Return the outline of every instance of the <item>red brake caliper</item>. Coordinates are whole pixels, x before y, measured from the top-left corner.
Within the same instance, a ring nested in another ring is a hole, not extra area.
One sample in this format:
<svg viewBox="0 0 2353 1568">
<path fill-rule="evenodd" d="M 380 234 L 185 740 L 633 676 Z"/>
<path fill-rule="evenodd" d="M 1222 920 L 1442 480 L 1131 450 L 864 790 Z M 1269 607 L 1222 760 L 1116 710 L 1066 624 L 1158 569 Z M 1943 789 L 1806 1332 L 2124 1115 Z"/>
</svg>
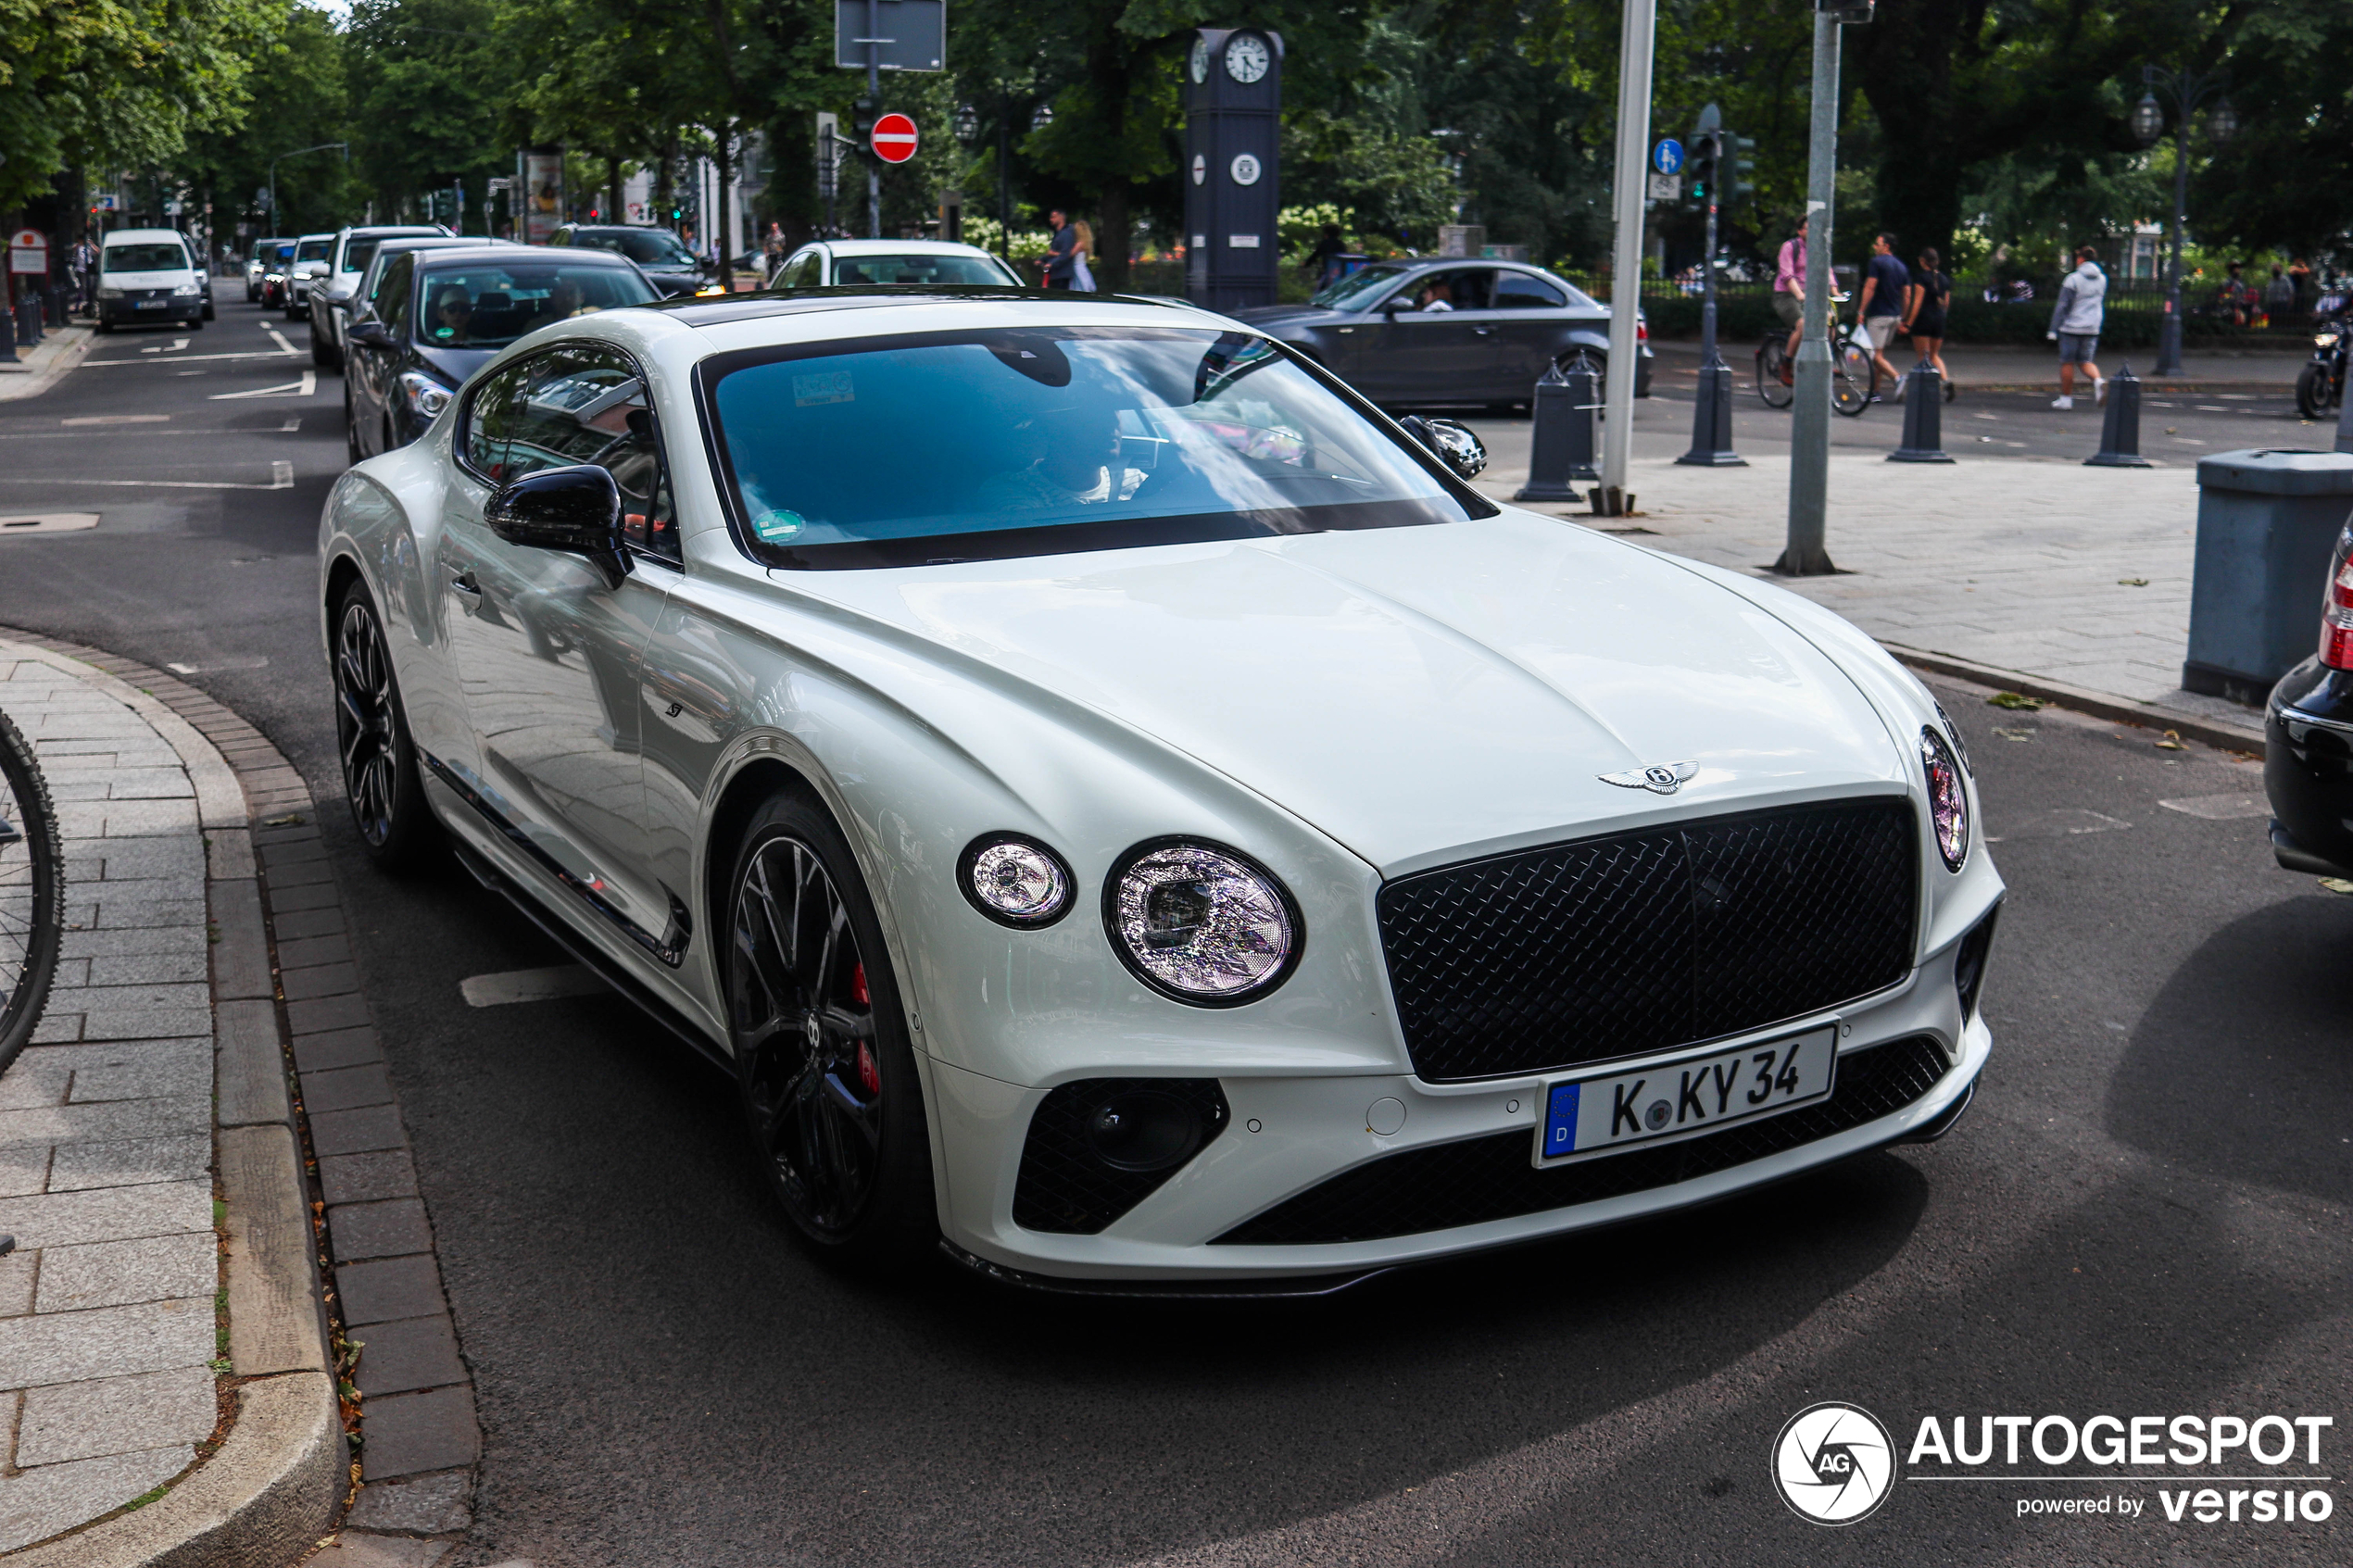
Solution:
<svg viewBox="0 0 2353 1568">
<path fill-rule="evenodd" d="M 857 1070 L 862 1088 L 870 1097 L 878 1096 L 881 1088 L 879 1070 L 869 1041 L 861 1039 L 857 1058 Z M 850 982 L 851 1000 L 871 1008 L 871 997 L 863 965 L 861 961 L 854 968 Z"/>
</svg>

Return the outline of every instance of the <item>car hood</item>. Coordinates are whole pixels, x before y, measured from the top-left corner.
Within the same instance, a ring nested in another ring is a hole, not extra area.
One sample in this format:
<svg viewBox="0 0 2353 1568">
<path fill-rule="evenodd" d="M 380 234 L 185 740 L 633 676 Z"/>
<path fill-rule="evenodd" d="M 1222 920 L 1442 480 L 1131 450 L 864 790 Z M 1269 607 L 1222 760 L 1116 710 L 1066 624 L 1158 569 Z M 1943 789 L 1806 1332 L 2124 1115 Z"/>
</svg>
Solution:
<svg viewBox="0 0 2353 1568">
<path fill-rule="evenodd" d="M 1304 305 L 1283 305 L 1253 307 L 1224 312 L 1234 319 L 1277 337 L 1290 331 L 1337 324 L 1361 324 L 1365 319 L 1365 315 Z"/>
<path fill-rule="evenodd" d="M 1906 785 L 1903 756 L 1869 699 L 1825 652 L 1749 596 L 1715 582 L 1702 569 L 1556 520 L 1512 511 L 1467 522 L 874 572 L 772 575 L 1124 721 L 1317 826 L 1388 875 L 1656 817 Z M 1680 762 L 1696 765 L 1674 801 L 1600 777 Z"/>
</svg>

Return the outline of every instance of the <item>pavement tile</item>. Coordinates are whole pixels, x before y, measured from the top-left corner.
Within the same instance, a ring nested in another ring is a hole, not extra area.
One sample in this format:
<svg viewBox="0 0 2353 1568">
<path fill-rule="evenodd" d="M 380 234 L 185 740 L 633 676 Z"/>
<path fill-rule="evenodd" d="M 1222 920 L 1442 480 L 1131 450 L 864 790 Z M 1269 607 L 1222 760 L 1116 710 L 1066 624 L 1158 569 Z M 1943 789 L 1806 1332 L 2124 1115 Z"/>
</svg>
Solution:
<svg viewBox="0 0 2353 1568">
<path fill-rule="evenodd" d="M 202 1037 L 178 1036 L 149 1042 L 108 1042 L 78 1047 L 87 1052 L 125 1052 L 144 1043 L 158 1048 L 114 1060 L 95 1060 L 77 1065 L 70 1098 L 77 1105 L 103 1102 L 145 1100 L 166 1097 L 202 1097 L 212 1089 L 211 1040 Z"/>
<path fill-rule="evenodd" d="M 397 1106 L 387 1104 L 311 1114 L 310 1126 L 313 1152 L 321 1158 L 404 1148 L 407 1142 Z"/>
<path fill-rule="evenodd" d="M 340 895 L 332 884 L 316 884 L 272 890 L 270 901 L 273 920 L 286 912 L 340 907 Z"/>
<path fill-rule="evenodd" d="M 0 1479 L 0 1550 L 9 1550 L 45 1538 L 128 1502 L 170 1479 L 192 1462 L 195 1450 L 187 1444 L 42 1467 Z"/>
<path fill-rule="evenodd" d="M 372 1021 L 364 997 L 351 993 L 288 1002 L 286 1010 L 291 1033 L 307 1034 L 361 1025 Z"/>
<path fill-rule="evenodd" d="M 45 1248 L 42 1253 L 36 1311 L 50 1313 L 210 1295 L 220 1286 L 217 1237 L 208 1231 L 128 1240 Z"/>
<path fill-rule="evenodd" d="M 432 1535 L 466 1529 L 471 1525 L 470 1478 L 461 1471 L 402 1481 L 378 1482 L 364 1486 L 346 1515 L 346 1528 L 409 1532 L 419 1535 Z"/>
<path fill-rule="evenodd" d="M 292 939 L 340 935 L 347 930 L 339 901 L 318 908 L 292 909 L 273 900 L 271 924 L 282 944 Z"/>
<path fill-rule="evenodd" d="M 308 1560 L 306 1568 L 432 1568 L 456 1548 L 456 1543 L 392 1535 L 375 1535 L 347 1525 L 333 1544 Z M 501 1564 L 498 1568 L 514 1568 L 513 1564 Z"/>
<path fill-rule="evenodd" d="M 194 797 L 194 787 L 184 770 L 176 766 L 151 768 L 117 768 L 108 778 L 110 798 L 117 800 L 151 799 Z"/>
<path fill-rule="evenodd" d="M 208 1436 L 219 1423 L 214 1377 L 208 1368 L 196 1366 L 95 1381 L 33 1388 L 26 1394 L 19 1431 L 16 1465 L 26 1468 L 102 1456 L 151 1450 L 160 1442 L 193 1444 Z"/>
<path fill-rule="evenodd" d="M 68 1144 L 57 1148 L 51 1165 L 47 1189 L 52 1193 L 172 1181 L 203 1179 L 208 1169 L 212 1151 L 209 1129 L 176 1136 L 131 1140 L 116 1143 Z"/>
<path fill-rule="evenodd" d="M 0 1198 L 10 1198 L 40 1193 L 46 1189 L 49 1162 L 54 1151 L 47 1146 L 27 1146 L 0 1151 Z"/>
<path fill-rule="evenodd" d="M 369 1105 L 391 1104 L 395 1098 L 382 1062 L 334 1070 L 302 1073 L 300 1081 L 305 1110 L 312 1114 Z"/>
<path fill-rule="evenodd" d="M 350 1336 L 364 1345 L 354 1384 L 369 1398 L 466 1383 L 467 1372 L 459 1357 L 449 1315 L 442 1312 L 428 1317 L 371 1323 Z"/>
<path fill-rule="evenodd" d="M 324 1200 L 331 1205 L 369 1202 L 380 1199 L 416 1197 L 419 1191 L 410 1155 L 405 1148 L 322 1158 L 318 1162 L 320 1183 Z M 6 1211 L 6 1204 L 0 1201 L 0 1215 Z"/>
<path fill-rule="evenodd" d="M 115 986 L 205 983 L 208 977 L 208 965 L 205 953 L 184 949 L 176 952 L 135 955 L 117 955 L 82 960 L 88 984 L 97 986 Z"/>
<path fill-rule="evenodd" d="M 22 1387 L 204 1364 L 213 1356 L 215 1339 L 213 1294 L 209 1290 L 202 1297 L 0 1319 L 0 1388 Z"/>
<path fill-rule="evenodd" d="M 152 1008 L 121 1007 L 83 1011 L 81 1038 L 88 1040 L 133 1040 L 184 1036 L 211 1027 L 209 1001 L 205 1006 Z"/>
<path fill-rule="evenodd" d="M 94 929 L 119 930 L 147 926 L 193 927 L 201 930 L 208 917 L 204 899 L 197 897 L 164 899 L 145 898 L 109 899 L 103 897 L 91 901 L 89 918 L 81 922 Z M 101 891 L 111 884 L 99 884 L 94 885 Z"/>
<path fill-rule="evenodd" d="M 339 1263 L 414 1253 L 427 1253 L 433 1251 L 433 1235 L 421 1200 L 412 1197 L 386 1200 L 337 1205 L 327 1210 L 329 1237 L 334 1260 Z"/>
<path fill-rule="evenodd" d="M 112 1143 L 209 1130 L 210 1111 L 208 1102 L 190 1096 L 0 1111 L 0 1147 Z"/>
<path fill-rule="evenodd" d="M 73 1067 L 56 1049 L 44 1047 L 27 1047 L 0 1077 L 0 1110 L 59 1104 L 64 1100 Z"/>
<path fill-rule="evenodd" d="M 108 801 L 102 811 L 106 837 L 147 836 L 198 829 L 195 803 L 192 798 L 182 800 L 149 800 Z"/>
<path fill-rule="evenodd" d="M 447 1309 L 434 1258 L 428 1253 L 336 1266 L 335 1275 L 345 1323 L 352 1325 L 447 1313 Z"/>
<path fill-rule="evenodd" d="M 290 940 L 282 935 L 277 948 L 279 961 L 283 969 L 287 972 L 321 965 L 349 962 L 352 957 L 347 937 L 340 933 L 332 935 Z"/>
<path fill-rule="evenodd" d="M 318 1073 L 383 1060 L 380 1038 L 372 1028 L 354 1028 L 295 1036 L 292 1044 L 297 1069 L 304 1073 Z"/>
<path fill-rule="evenodd" d="M 209 1182 L 166 1182 L 0 1199 L 0 1232 L 15 1235 L 21 1250 L 197 1231 L 209 1231 L 212 1223 L 211 1192 Z"/>
<path fill-rule="evenodd" d="M 308 1000 L 359 993 L 359 985 L 355 964 L 341 961 L 305 968 L 285 968 L 280 978 L 281 992 L 289 1004 Z"/>
<path fill-rule="evenodd" d="M 367 1401 L 363 1477 L 372 1481 L 472 1464 L 478 1457 L 478 1432 L 471 1389 L 460 1386 L 413 1394 L 393 1395 Z"/>
<path fill-rule="evenodd" d="M 14 1317 L 31 1311 L 35 1288 L 36 1255 L 19 1250 L 0 1259 L 0 1317 Z"/>
<path fill-rule="evenodd" d="M 94 929 L 69 930 L 62 935 L 61 954 L 69 957 L 107 957 L 173 953 L 206 954 L 208 945 L 202 922 L 191 925 L 170 925 L 100 930 Z"/>
</svg>

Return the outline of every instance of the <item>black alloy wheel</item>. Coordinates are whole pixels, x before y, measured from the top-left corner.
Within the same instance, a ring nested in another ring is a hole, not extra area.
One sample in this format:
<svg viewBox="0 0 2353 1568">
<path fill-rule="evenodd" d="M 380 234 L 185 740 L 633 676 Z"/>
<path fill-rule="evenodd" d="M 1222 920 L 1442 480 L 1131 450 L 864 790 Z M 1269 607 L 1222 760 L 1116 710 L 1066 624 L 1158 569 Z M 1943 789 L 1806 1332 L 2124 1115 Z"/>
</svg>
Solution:
<svg viewBox="0 0 2353 1568">
<path fill-rule="evenodd" d="M 812 802 L 788 794 L 767 801 L 746 833 L 730 886 L 726 986 L 742 1104 L 762 1175 L 798 1229 L 824 1252 L 870 1268 L 900 1270 L 930 1252 L 937 1236 L 928 1141 L 910 1038 L 874 910 L 844 840 L 828 816 Z"/>
<path fill-rule="evenodd" d="M 376 610 L 363 585 L 355 583 L 345 594 L 336 616 L 333 666 L 338 750 L 347 798 L 366 851 L 378 867 L 391 871 L 411 863 L 433 833 L 412 742 L 405 721 L 389 652 Z"/>
</svg>

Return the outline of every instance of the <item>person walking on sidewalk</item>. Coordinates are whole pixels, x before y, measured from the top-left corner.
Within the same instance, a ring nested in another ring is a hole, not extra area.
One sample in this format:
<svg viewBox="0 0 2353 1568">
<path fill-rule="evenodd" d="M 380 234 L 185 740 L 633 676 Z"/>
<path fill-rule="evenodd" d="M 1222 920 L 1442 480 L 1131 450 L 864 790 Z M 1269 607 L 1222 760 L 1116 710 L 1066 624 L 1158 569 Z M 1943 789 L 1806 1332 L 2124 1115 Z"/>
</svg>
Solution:
<svg viewBox="0 0 2353 1568">
<path fill-rule="evenodd" d="M 1895 236 L 1884 231 L 1876 236 L 1863 283 L 1858 313 L 1872 347 L 1875 367 L 1894 386 L 1893 395 L 1901 397 L 1904 377 L 1886 358 L 1885 348 L 1901 325 L 1911 286 L 1910 272 L 1894 254 Z M 1871 401 L 1883 401 L 1875 392 Z"/>
<path fill-rule="evenodd" d="M 2096 249 L 2086 244 L 2075 252 L 2079 265 L 2062 282 L 2045 338 L 2059 344 L 2059 395 L 2051 406 L 2058 410 L 2072 410 L 2075 370 L 2078 364 L 2093 380 L 2095 404 L 2105 400 L 2106 382 L 2095 363 L 2098 337 L 2104 322 L 2104 298 L 2108 281 L 2096 264 Z"/>
<path fill-rule="evenodd" d="M 1940 271 L 1941 255 L 1934 247 L 1922 249 L 1911 275 L 1911 286 L 1906 301 L 1904 327 L 1919 358 L 1931 364 L 1943 380 L 1946 399 L 1953 397 L 1953 386 L 1941 354 L 1941 345 L 1945 334 L 1952 280 Z"/>
<path fill-rule="evenodd" d="M 1804 295 L 1806 286 L 1808 219 L 1801 216 L 1794 234 L 1780 247 L 1772 293 L 1772 304 L 1778 317 L 1789 328 L 1782 375 L 1787 383 L 1798 349 L 1803 325 Z"/>
<path fill-rule="evenodd" d="M 1043 260 L 1043 282 L 1046 289 L 1070 289 L 1075 274 L 1074 257 L 1077 243 L 1076 232 L 1070 226 L 1067 214 L 1060 208 L 1049 212 L 1049 226 L 1052 232 L 1049 249 Z"/>
</svg>

